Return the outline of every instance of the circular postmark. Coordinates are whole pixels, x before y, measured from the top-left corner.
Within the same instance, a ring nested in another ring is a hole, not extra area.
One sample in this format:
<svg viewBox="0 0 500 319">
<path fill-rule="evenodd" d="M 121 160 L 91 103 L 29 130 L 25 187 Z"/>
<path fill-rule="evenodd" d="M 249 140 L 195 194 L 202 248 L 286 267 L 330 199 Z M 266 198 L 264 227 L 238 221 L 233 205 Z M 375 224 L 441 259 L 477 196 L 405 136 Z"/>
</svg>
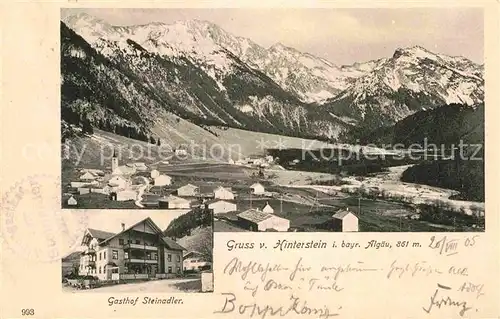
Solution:
<svg viewBox="0 0 500 319">
<path fill-rule="evenodd" d="M 2 210 L 1 219 L 1 230 L 4 246 L 20 257 L 26 259 L 39 262 L 52 262 L 60 259 L 79 247 L 79 241 L 88 224 L 86 211 L 67 211 L 61 209 L 60 177 L 45 175 L 33 175 L 20 180 L 3 195 L 1 203 Z"/>
</svg>

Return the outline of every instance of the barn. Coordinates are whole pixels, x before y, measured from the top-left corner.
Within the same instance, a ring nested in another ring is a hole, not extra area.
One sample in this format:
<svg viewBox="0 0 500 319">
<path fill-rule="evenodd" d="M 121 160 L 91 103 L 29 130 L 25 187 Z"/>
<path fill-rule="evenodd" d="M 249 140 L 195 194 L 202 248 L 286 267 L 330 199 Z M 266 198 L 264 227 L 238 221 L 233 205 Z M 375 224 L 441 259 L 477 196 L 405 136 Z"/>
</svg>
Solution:
<svg viewBox="0 0 500 319">
<path fill-rule="evenodd" d="M 332 217 L 329 227 L 332 231 L 339 232 L 357 232 L 359 229 L 359 223 L 358 218 L 353 212 L 346 208 L 347 209 L 342 209 L 336 212 Z"/>
<path fill-rule="evenodd" d="M 218 214 L 225 213 L 238 210 L 237 209 L 237 205 L 234 203 L 228 201 L 215 199 L 217 200 L 207 201 L 208 207 L 209 209 L 213 209 L 214 213 L 214 214 Z"/>
<path fill-rule="evenodd" d="M 266 213 L 259 210 L 253 209 L 249 209 L 237 215 L 238 222 L 242 227 L 251 231 L 266 231 L 273 230 L 282 232 L 286 232 L 290 227 L 290 222 L 288 219 L 282 218 L 273 214 Z"/>
</svg>

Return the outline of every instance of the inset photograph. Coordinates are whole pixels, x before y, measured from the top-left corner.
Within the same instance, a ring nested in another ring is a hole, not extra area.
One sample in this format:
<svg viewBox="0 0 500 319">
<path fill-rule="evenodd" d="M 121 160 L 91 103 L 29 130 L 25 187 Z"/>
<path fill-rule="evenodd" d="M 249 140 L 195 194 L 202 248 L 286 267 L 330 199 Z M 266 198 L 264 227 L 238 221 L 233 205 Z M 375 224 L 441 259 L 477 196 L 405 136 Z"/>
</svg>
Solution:
<svg viewBox="0 0 500 319">
<path fill-rule="evenodd" d="M 484 35 L 484 14 L 480 7 L 439 8 L 285 9 L 273 8 L 182 9 L 112 8 L 62 8 L 60 22 L 62 208 L 69 209 L 191 210 L 208 205 L 215 211 L 215 231 L 304 232 L 485 232 Z"/>
<path fill-rule="evenodd" d="M 161 211 L 94 211 L 90 213 L 88 227 L 81 235 L 81 245 L 78 250 L 70 253 L 62 259 L 62 288 L 64 292 L 183 292 L 213 292 L 213 273 L 212 269 L 213 251 L 213 215 L 211 210 L 201 208 L 182 213 L 176 213 Z M 68 211 L 68 214 L 82 214 Z"/>
</svg>

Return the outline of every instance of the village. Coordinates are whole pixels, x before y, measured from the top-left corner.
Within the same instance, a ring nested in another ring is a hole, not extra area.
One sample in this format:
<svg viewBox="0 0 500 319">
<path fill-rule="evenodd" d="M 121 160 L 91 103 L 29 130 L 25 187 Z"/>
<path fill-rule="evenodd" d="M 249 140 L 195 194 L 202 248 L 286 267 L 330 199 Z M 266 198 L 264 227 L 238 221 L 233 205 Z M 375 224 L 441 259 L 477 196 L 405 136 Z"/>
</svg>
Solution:
<svg viewBox="0 0 500 319">
<path fill-rule="evenodd" d="M 291 224 L 290 215 L 298 209 L 306 214 L 308 207 L 296 199 L 301 197 L 284 193 L 267 180 L 270 174 L 265 170 L 275 165 L 272 156 L 251 157 L 236 161 L 229 160 L 229 163 L 210 164 L 190 163 L 192 164 L 161 162 L 153 165 L 140 162 L 132 162 L 121 165 L 118 156 L 113 154 L 110 170 L 83 168 L 78 169 L 79 178 L 68 183 L 63 194 L 63 208 L 82 208 L 82 203 L 86 200 L 84 208 L 95 208 L 88 205 L 88 198 L 98 198 L 102 206 L 122 205 L 126 208 L 174 210 L 190 210 L 201 207 L 211 209 L 214 215 L 214 231 L 228 232 L 237 231 L 269 231 L 273 232 L 304 231 Z M 358 231 L 358 219 L 355 213 L 346 209 L 330 208 L 331 214 L 323 224 L 324 231 Z M 209 171 L 220 179 L 211 180 L 202 177 Z M 218 168 L 233 176 L 228 178 L 216 173 Z M 324 211 L 329 205 L 322 205 Z M 239 174 L 243 171 L 245 176 Z"/>
</svg>

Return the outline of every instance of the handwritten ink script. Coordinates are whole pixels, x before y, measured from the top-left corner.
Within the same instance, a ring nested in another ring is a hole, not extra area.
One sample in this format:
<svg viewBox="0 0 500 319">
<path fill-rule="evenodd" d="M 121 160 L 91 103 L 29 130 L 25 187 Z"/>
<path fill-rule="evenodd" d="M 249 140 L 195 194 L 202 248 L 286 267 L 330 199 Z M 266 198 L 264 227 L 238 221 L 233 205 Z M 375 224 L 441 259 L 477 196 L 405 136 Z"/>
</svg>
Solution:
<svg viewBox="0 0 500 319">
<path fill-rule="evenodd" d="M 469 265 L 457 263 L 448 257 L 476 246 L 480 238 L 477 234 L 464 237 L 439 236 L 429 236 L 427 245 L 421 241 L 399 240 L 393 241 L 372 239 L 365 241 L 342 240 L 338 241 L 312 240 L 301 241 L 281 239 L 272 243 L 260 242 L 239 242 L 232 240 L 227 241 L 227 250 L 233 252 L 234 256 L 225 262 L 220 279 L 231 284 L 234 289 L 220 290 L 221 304 L 216 307 L 216 314 L 240 315 L 259 318 L 293 316 L 306 316 L 318 318 L 328 318 L 340 315 L 346 308 L 345 301 L 347 297 L 366 292 L 367 297 L 373 296 L 370 283 L 392 287 L 402 287 L 412 283 L 417 287 L 424 282 L 432 282 L 427 300 L 421 307 L 421 311 L 428 314 L 448 309 L 456 312 L 460 317 L 479 310 L 476 300 L 485 295 L 485 285 L 481 282 L 474 282 L 473 272 Z M 428 259 L 415 257 L 413 253 L 393 254 L 394 258 L 375 258 L 363 259 L 364 254 L 356 254 L 357 258 L 344 261 L 335 257 L 335 253 L 321 254 L 322 258 L 307 258 L 305 254 L 294 254 L 298 258 L 266 258 L 274 253 L 257 255 L 266 257 L 242 257 L 241 251 L 274 250 L 285 253 L 292 250 L 334 251 L 338 249 L 362 252 L 368 250 L 376 251 L 401 249 L 420 250 L 430 250 L 432 257 L 436 251 L 438 258 Z"/>
</svg>

